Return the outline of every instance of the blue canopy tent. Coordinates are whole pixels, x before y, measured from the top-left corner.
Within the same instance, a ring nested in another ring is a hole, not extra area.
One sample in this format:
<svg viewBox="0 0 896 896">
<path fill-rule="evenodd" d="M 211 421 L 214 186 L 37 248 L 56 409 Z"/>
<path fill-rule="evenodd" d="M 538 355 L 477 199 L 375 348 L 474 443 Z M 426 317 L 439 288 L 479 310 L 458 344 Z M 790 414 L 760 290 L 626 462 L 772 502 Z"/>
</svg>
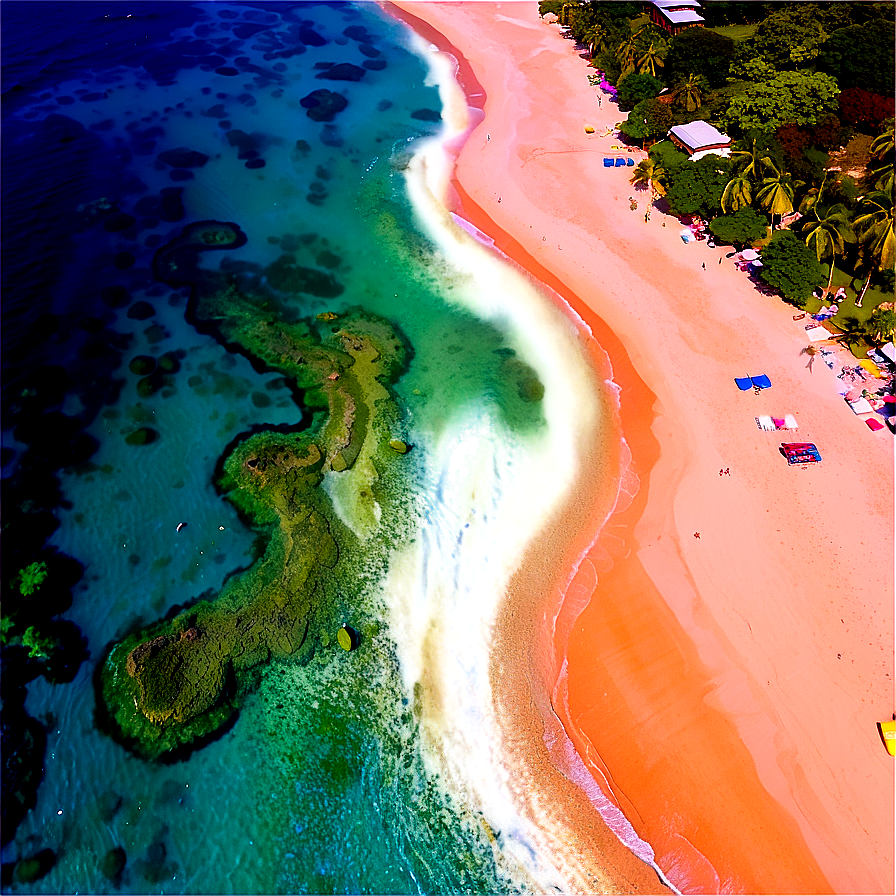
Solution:
<svg viewBox="0 0 896 896">
<path fill-rule="evenodd" d="M 758 376 L 751 377 L 751 383 L 754 388 L 763 389 L 770 388 L 772 384 L 768 376 L 766 375 L 760 375 Z"/>
<path fill-rule="evenodd" d="M 604 157 L 603 162 L 604 167 L 614 167 L 614 159 L 612 158 Z"/>
<path fill-rule="evenodd" d="M 626 162 L 627 167 L 628 166 L 634 166 L 634 161 L 632 158 L 628 158 Z"/>
<path fill-rule="evenodd" d="M 735 379 L 735 383 L 741 391 L 747 391 L 751 389 L 753 385 L 750 377 L 740 377 Z"/>
<path fill-rule="evenodd" d="M 622 167 L 626 166 L 626 159 L 621 157 L 615 158 L 615 167 Z"/>
</svg>

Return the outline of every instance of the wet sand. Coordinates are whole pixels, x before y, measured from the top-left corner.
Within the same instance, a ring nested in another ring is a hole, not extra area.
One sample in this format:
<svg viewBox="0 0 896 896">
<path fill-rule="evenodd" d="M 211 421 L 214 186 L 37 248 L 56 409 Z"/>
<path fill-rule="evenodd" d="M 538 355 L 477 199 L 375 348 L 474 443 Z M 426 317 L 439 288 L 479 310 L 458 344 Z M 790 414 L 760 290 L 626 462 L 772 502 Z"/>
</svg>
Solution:
<svg viewBox="0 0 896 896">
<path fill-rule="evenodd" d="M 557 29 L 539 21 L 536 3 L 401 3 L 415 30 L 458 59 L 460 84 L 485 116 L 459 151 L 449 206 L 496 240 L 497 247 L 562 296 L 590 327 L 598 344 L 582 338 L 602 378 L 607 351 L 620 395 L 618 420 L 640 488 L 603 526 L 613 496 L 584 469 L 578 490 L 531 550 L 507 598 L 493 671 L 497 707 L 519 775 L 521 802 L 552 823 L 558 849 L 575 844 L 584 870 L 570 881 L 575 888 L 645 892 L 663 889 L 655 873 L 620 844 L 575 785 L 558 771 L 566 733 L 589 770 L 653 849 L 660 869 L 683 891 L 893 893 L 893 767 L 874 725 L 893 711 L 893 442 L 889 433 L 869 431 L 836 394 L 839 381 L 822 363 L 806 364 L 803 325 L 779 299 L 759 295 L 720 249 L 680 241 L 678 221 L 656 211 L 644 222 L 645 199 L 629 185 L 630 170 L 602 167 L 614 139 L 598 137 L 625 114 L 587 82 L 588 67 Z M 809 469 L 788 467 L 777 449 L 782 440 L 815 441 L 825 462 Z M 790 437 L 760 431 L 753 417 L 794 413 L 801 427 Z M 738 392 L 732 378 L 765 372 L 774 386 L 760 394 Z M 594 443 L 595 465 L 621 447 L 613 431 Z"/>
</svg>

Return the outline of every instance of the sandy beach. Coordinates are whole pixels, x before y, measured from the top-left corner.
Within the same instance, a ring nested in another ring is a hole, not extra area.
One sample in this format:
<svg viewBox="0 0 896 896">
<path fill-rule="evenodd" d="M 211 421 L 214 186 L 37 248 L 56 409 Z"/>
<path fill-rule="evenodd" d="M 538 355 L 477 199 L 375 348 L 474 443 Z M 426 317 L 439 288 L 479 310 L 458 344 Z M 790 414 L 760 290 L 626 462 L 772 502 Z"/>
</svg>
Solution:
<svg viewBox="0 0 896 896">
<path fill-rule="evenodd" d="M 625 115 L 586 80 L 590 70 L 557 28 L 539 20 L 536 3 L 399 2 L 386 7 L 459 61 L 459 83 L 485 117 L 459 150 L 448 206 L 494 239 L 499 249 L 561 296 L 594 334 L 581 337 L 599 376 L 607 374 L 605 351 L 619 392 L 618 424 L 631 457 L 628 493 L 605 526 L 607 488 L 583 471 L 575 495 L 541 536 L 512 584 L 492 671 L 496 704 L 518 772 L 521 802 L 552 818 L 558 843 L 575 844 L 586 870 L 573 884 L 582 891 L 659 892 L 661 879 L 610 833 L 561 751 L 568 738 L 595 780 L 654 852 L 656 864 L 677 889 L 690 892 L 893 893 L 893 766 L 874 725 L 893 713 L 893 440 L 886 430 L 874 434 L 845 406 L 835 374 L 823 364 L 806 365 L 804 325 L 780 299 L 759 294 L 721 249 L 681 241 L 677 219 L 655 212 L 644 222 L 647 197 L 628 184 L 632 169 L 602 167 L 616 140 L 600 136 Z M 816 441 L 825 461 L 809 469 L 789 467 L 777 451 L 781 440 Z M 800 428 L 792 438 L 759 430 L 755 416 L 795 414 Z M 760 394 L 737 391 L 733 377 L 766 373 L 774 385 Z"/>
</svg>

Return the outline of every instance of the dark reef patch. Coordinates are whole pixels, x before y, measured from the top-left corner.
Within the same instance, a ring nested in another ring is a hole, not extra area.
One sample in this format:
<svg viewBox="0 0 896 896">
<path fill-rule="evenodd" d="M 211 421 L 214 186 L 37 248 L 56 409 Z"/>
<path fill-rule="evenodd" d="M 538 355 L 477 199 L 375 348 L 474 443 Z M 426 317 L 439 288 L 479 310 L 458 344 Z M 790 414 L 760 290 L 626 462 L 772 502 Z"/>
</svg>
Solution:
<svg viewBox="0 0 896 896">
<path fill-rule="evenodd" d="M 157 158 L 160 162 L 173 168 L 187 169 L 205 166 L 210 157 L 203 153 L 185 148 L 178 148 L 161 152 Z"/>
<path fill-rule="evenodd" d="M 360 81 L 366 73 L 365 69 L 350 63 L 339 63 L 333 65 L 317 74 L 315 78 L 322 79 L 352 82 Z"/>
<path fill-rule="evenodd" d="M 311 92 L 300 101 L 301 106 L 306 109 L 306 115 L 314 121 L 323 122 L 331 122 L 337 114 L 345 109 L 348 105 L 348 100 L 340 94 L 322 88 Z"/>
</svg>

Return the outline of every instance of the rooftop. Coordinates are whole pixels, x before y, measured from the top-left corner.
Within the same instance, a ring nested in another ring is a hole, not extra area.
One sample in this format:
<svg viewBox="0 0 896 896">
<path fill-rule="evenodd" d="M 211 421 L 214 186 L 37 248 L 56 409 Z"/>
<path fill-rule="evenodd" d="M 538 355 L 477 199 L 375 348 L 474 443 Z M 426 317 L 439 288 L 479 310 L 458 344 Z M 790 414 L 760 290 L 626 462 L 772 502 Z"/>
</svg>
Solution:
<svg viewBox="0 0 896 896">
<path fill-rule="evenodd" d="M 705 121 L 698 120 L 687 124 L 673 126 L 668 133 L 673 135 L 684 144 L 695 152 L 705 148 L 730 143 L 730 138 Z"/>
</svg>

